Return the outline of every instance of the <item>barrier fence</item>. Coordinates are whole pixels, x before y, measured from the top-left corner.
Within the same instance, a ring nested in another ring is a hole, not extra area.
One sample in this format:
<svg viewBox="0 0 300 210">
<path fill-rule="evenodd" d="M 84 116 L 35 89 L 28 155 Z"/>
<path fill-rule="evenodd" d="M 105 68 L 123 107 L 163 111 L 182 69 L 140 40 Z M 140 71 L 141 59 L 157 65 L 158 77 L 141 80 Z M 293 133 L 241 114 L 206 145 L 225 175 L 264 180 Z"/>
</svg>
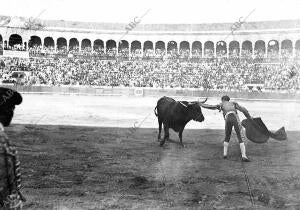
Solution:
<svg viewBox="0 0 300 210">
<path fill-rule="evenodd" d="M 233 98 L 250 99 L 283 99 L 300 100 L 300 91 L 291 93 L 287 92 L 265 91 L 228 91 L 206 90 L 187 88 L 153 88 L 119 87 L 102 87 L 80 86 L 55 86 L 37 85 L 27 86 L 8 84 L 2 84 L 0 86 L 4 87 L 8 87 L 16 90 L 22 93 L 45 94 L 62 94 L 85 95 L 96 95 L 127 96 L 141 97 L 154 96 L 170 96 L 193 97 L 220 97 L 223 95 L 228 95 Z"/>
</svg>

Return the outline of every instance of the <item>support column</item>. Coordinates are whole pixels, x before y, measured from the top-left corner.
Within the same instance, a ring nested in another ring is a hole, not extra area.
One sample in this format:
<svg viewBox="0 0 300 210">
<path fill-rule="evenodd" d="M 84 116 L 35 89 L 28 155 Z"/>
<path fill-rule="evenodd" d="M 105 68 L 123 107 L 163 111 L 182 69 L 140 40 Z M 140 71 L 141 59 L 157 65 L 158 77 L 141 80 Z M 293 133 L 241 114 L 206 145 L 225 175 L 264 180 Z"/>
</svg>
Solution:
<svg viewBox="0 0 300 210">
<path fill-rule="evenodd" d="M 77 42 L 79 42 L 79 52 L 81 52 L 82 40 Z"/>
<path fill-rule="evenodd" d="M 131 44 L 128 40 L 128 56 L 130 60 L 131 57 Z"/>
<path fill-rule="evenodd" d="M 57 43 L 53 38 L 54 42 L 54 51 L 57 52 Z"/>
<path fill-rule="evenodd" d="M 107 52 L 106 49 L 106 41 L 103 41 L 103 47 L 105 56 Z"/>
<path fill-rule="evenodd" d="M 119 43 L 116 43 L 116 56 L 118 56 L 119 52 L 118 53 L 119 47 Z"/>
<path fill-rule="evenodd" d="M 165 54 L 167 57 L 168 53 L 168 43 L 169 42 L 165 43 Z"/>
<path fill-rule="evenodd" d="M 192 48 L 193 50 L 192 46 L 193 42 L 191 42 L 193 41 L 189 42 L 189 49 L 190 53 L 189 54 L 189 58 L 192 58 Z"/>
<path fill-rule="evenodd" d="M 168 56 L 168 42 L 167 40 L 166 45 L 165 47 L 166 51 L 165 55 Z"/>
<path fill-rule="evenodd" d="M 44 48 L 44 39 L 41 39 L 41 44 L 43 50 Z"/>
<path fill-rule="evenodd" d="M 165 56 L 167 56 L 167 45 L 165 45 Z"/>
<path fill-rule="evenodd" d="M 26 40 L 27 41 L 22 44 L 25 44 L 25 50 L 28 51 L 28 42 L 30 41 Z"/>
<path fill-rule="evenodd" d="M 3 44 L 4 42 L 4 48 L 8 49 L 6 48 L 8 48 L 8 44 L 9 44 L 8 40 L 4 40 Z"/>
<path fill-rule="evenodd" d="M 239 47 L 239 57 L 242 57 L 242 44 L 240 44 Z"/>
<path fill-rule="evenodd" d="M 217 43 L 214 43 L 214 56 L 216 59 L 217 55 Z"/>
<path fill-rule="evenodd" d="M 281 48 L 281 41 L 278 41 L 278 48 L 279 58 L 281 58 L 281 51 L 282 53 Z"/>
<path fill-rule="evenodd" d="M 296 46 L 296 41 L 293 42 L 292 40 L 292 53 L 293 59 L 295 57 L 295 53 L 296 49 L 295 50 Z"/>
<path fill-rule="evenodd" d="M 226 57 L 229 58 L 229 44 L 226 44 Z"/>
</svg>

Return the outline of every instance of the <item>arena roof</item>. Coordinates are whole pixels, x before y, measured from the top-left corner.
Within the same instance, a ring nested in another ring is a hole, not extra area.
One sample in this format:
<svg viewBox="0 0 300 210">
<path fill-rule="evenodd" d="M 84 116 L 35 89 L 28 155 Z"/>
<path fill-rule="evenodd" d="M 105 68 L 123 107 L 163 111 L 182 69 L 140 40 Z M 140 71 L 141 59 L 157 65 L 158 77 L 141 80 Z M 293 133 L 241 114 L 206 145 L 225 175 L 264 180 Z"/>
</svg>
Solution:
<svg viewBox="0 0 300 210">
<path fill-rule="evenodd" d="M 212 31 L 226 31 L 230 30 L 234 23 L 219 23 L 197 24 L 141 24 L 143 23 L 137 25 L 134 29 L 134 31 L 166 31 L 164 32 L 173 31 L 191 32 Z M 104 30 L 113 31 L 124 30 L 127 24 L 119 23 L 112 23 L 90 22 L 64 21 L 66 20 L 44 20 L 38 19 L 33 21 L 41 23 L 47 28 L 56 28 L 75 29 Z M 279 20 L 277 21 L 270 21 L 250 22 L 246 22 L 242 24 L 240 29 L 249 31 L 253 30 L 292 29 L 300 28 L 300 20 Z M 24 24 L 29 18 L 19 17 L 0 16 L 0 25 L 10 27 L 24 27 Z M 3 24 L 4 21 L 10 19 L 10 20 L 7 24 Z"/>
</svg>

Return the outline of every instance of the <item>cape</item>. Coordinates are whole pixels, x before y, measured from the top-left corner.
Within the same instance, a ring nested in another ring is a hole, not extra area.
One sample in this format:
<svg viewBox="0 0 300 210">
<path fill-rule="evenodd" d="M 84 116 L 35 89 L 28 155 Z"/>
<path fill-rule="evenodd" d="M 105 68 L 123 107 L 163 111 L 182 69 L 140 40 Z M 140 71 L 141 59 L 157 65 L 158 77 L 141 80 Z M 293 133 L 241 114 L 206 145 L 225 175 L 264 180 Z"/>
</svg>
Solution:
<svg viewBox="0 0 300 210">
<path fill-rule="evenodd" d="M 266 126 L 260 117 L 256 118 L 250 119 L 244 119 L 242 122 L 242 126 L 245 128 L 246 132 L 246 137 L 251 141 L 257 143 L 266 143 L 269 139 L 270 137 L 276 140 L 282 141 L 287 139 L 287 135 L 284 127 L 282 127 L 278 130 L 275 132 L 271 132 Z"/>
</svg>

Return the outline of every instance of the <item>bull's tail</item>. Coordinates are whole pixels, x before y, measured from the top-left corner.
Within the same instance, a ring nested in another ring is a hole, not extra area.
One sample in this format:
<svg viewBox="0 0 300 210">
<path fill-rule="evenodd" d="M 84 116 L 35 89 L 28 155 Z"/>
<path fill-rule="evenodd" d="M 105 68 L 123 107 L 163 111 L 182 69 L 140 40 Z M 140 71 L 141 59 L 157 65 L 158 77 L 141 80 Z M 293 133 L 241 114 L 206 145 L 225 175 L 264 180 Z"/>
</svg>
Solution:
<svg viewBox="0 0 300 210">
<path fill-rule="evenodd" d="M 154 110 L 154 114 L 155 114 L 157 118 L 158 116 L 157 109 L 157 105 Z"/>
</svg>

